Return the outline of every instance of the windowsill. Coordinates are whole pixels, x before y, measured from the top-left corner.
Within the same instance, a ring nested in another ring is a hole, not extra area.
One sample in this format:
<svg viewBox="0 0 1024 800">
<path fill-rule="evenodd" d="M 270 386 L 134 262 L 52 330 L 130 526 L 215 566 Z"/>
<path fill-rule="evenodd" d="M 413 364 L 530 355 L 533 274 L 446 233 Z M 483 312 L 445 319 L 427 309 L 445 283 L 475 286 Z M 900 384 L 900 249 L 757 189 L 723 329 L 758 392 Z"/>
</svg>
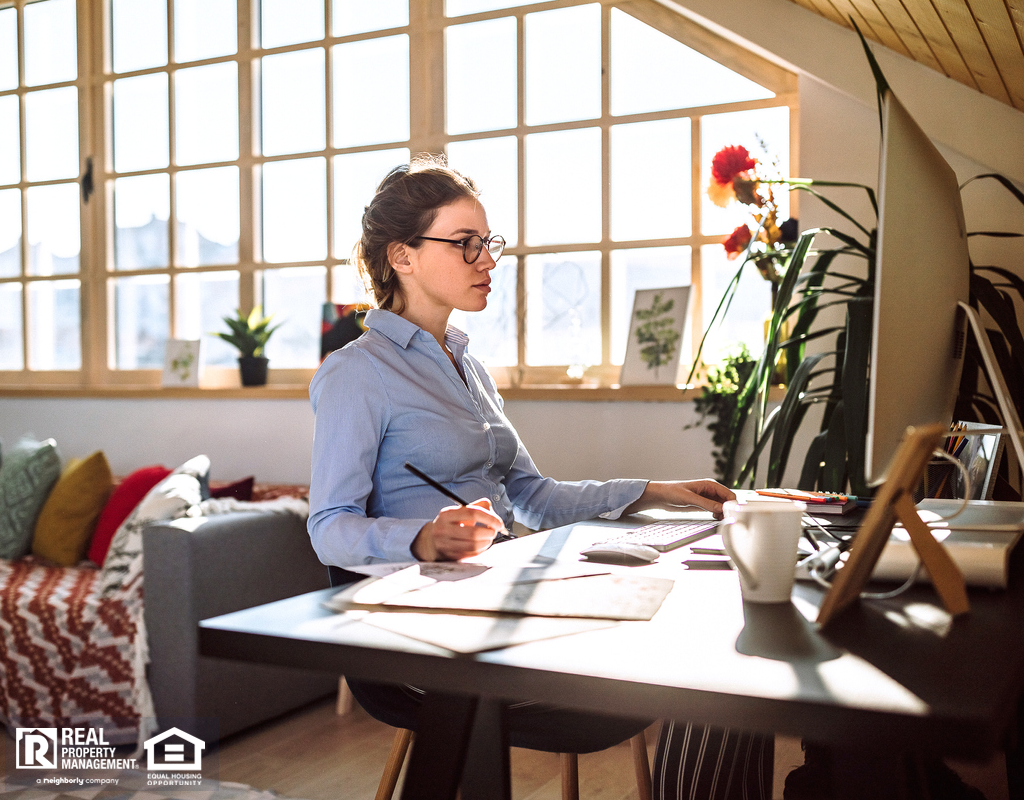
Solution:
<svg viewBox="0 0 1024 800">
<path fill-rule="evenodd" d="M 95 398 L 128 400 L 143 399 L 232 399 L 277 400 L 308 399 L 308 386 L 303 384 L 271 384 L 260 387 L 164 388 L 156 386 L 133 386 L 81 387 L 66 386 L 0 387 L 0 398 Z M 674 386 L 533 385 L 514 387 L 498 387 L 504 399 L 513 401 L 672 402 L 694 401 L 699 394 L 700 389 L 684 389 Z"/>
</svg>

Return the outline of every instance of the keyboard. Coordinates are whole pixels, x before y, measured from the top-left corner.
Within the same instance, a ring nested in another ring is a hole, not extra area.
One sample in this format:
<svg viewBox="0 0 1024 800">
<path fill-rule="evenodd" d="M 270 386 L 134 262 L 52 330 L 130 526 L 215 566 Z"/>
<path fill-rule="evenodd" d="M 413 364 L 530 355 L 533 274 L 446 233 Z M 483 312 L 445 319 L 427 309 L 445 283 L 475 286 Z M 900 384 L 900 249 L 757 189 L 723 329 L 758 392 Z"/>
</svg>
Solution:
<svg viewBox="0 0 1024 800">
<path fill-rule="evenodd" d="M 702 521 L 664 521 L 651 523 L 606 540 L 606 542 L 628 542 L 648 545 L 661 552 L 669 551 L 703 539 L 714 534 L 719 523 L 715 520 L 704 520 Z"/>
</svg>

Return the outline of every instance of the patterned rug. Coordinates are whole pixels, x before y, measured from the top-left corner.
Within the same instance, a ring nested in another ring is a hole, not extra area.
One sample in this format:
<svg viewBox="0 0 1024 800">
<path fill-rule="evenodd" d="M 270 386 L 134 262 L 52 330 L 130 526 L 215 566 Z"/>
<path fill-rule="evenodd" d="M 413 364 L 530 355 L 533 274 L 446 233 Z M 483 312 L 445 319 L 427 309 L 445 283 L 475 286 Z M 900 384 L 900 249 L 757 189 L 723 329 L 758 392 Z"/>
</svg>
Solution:
<svg viewBox="0 0 1024 800">
<path fill-rule="evenodd" d="M 0 800 L 282 800 L 281 796 L 272 791 L 256 789 L 242 784 L 202 778 L 197 786 L 160 787 L 147 785 L 150 774 L 144 771 L 126 771 L 118 774 L 116 784 L 109 782 L 114 779 L 105 777 L 106 783 L 94 784 L 74 782 L 63 786 L 39 785 L 35 777 L 3 776 L 0 780 Z"/>
</svg>

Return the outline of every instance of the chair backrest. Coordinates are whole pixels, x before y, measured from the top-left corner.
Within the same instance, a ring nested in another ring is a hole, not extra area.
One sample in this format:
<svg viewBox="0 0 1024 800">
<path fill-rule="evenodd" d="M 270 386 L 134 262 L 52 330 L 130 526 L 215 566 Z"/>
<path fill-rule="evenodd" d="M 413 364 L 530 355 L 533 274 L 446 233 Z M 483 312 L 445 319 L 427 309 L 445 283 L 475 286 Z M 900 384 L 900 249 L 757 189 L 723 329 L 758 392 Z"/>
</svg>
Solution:
<svg viewBox="0 0 1024 800">
<path fill-rule="evenodd" d="M 345 569 L 337 566 L 331 565 L 327 567 L 328 571 L 330 587 L 339 587 L 356 582 L 365 578 L 366 576 Z"/>
</svg>

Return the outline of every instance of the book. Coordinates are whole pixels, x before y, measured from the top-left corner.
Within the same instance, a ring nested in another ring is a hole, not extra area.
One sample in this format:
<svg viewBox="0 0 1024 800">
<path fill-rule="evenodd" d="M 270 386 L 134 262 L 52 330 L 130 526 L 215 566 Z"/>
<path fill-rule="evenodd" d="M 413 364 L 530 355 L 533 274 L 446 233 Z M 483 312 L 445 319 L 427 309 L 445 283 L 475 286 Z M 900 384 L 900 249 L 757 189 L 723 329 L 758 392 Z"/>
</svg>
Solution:
<svg viewBox="0 0 1024 800">
<path fill-rule="evenodd" d="M 807 503 L 807 513 L 812 516 L 817 515 L 840 515 L 848 513 L 858 507 L 858 501 L 856 497 L 839 494 L 823 492 L 776 488 L 755 491 L 759 497 L 784 499 Z"/>
</svg>

